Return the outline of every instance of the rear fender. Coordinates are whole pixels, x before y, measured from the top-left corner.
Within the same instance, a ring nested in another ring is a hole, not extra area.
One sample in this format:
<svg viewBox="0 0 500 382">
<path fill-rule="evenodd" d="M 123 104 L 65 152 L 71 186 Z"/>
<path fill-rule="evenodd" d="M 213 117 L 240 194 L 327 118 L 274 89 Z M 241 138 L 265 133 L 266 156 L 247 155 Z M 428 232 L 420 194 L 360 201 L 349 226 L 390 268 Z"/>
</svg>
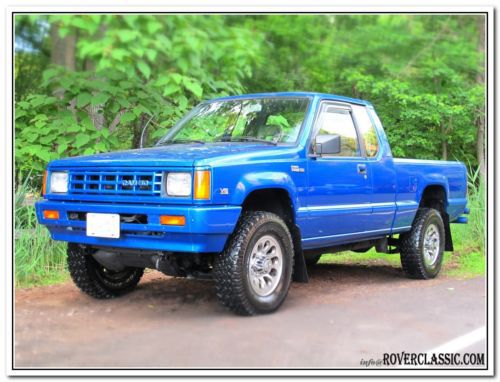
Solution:
<svg viewBox="0 0 500 382">
<path fill-rule="evenodd" d="M 446 208 L 448 200 L 449 190 L 448 183 L 446 177 L 441 174 L 431 173 L 422 175 L 422 181 L 420 182 L 421 186 L 417 188 L 416 200 L 419 204 L 421 201 L 426 188 L 430 186 L 439 186 L 443 188 L 445 192 L 445 203 L 444 207 Z"/>
<path fill-rule="evenodd" d="M 447 180 L 445 176 L 441 174 L 426 174 L 423 178 L 423 183 L 426 185 L 418 190 L 417 200 L 420 205 L 424 193 L 427 188 L 433 186 L 438 186 L 444 188 L 445 198 L 443 208 L 445 210 L 441 211 L 441 212 L 445 229 L 445 251 L 452 251 L 454 250 L 450 224 L 449 217 L 447 211 L 449 192 L 448 184 Z"/>
</svg>

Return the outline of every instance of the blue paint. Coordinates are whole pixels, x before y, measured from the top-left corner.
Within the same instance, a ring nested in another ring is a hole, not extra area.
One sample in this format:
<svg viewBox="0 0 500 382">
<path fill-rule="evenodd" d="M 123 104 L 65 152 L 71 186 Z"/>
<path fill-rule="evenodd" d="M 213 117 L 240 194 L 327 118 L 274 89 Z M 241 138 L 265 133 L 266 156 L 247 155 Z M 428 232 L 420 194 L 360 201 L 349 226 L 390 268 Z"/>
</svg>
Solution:
<svg viewBox="0 0 500 382">
<path fill-rule="evenodd" d="M 185 252 L 220 252 L 234 229 L 241 212 L 241 207 L 249 193 L 264 189 L 279 189 L 288 193 L 293 207 L 295 222 L 300 229 L 304 248 L 310 249 L 382 237 L 395 233 L 405 232 L 410 229 L 426 186 L 441 186 L 446 196 L 446 210 L 452 222 L 465 223 L 467 219 L 460 215 L 468 213 L 466 194 L 466 167 L 460 162 L 429 161 L 393 158 L 386 135 L 372 105 L 366 101 L 333 95 L 305 92 L 267 93 L 220 98 L 216 101 L 266 97 L 307 97 L 310 101 L 306 116 L 296 143 L 272 145 L 248 142 L 188 143 L 54 160 L 48 166 L 49 178 L 52 171 L 69 171 L 71 180 L 80 173 L 90 174 L 83 183 L 88 186 L 94 182 L 90 176 L 94 170 L 110 176 L 111 181 L 103 178 L 95 182 L 97 188 L 83 192 L 75 188 L 78 181 L 72 183 L 69 194 L 48 193 L 44 200 L 36 204 L 37 216 L 40 223 L 46 225 L 55 240 L 97 245 Z M 343 157 L 319 158 L 311 155 L 311 144 L 315 124 L 322 102 L 330 102 L 356 105 L 367 109 L 379 142 L 379 150 L 375 157 Z M 88 238 L 85 233 L 85 222 L 68 219 L 68 212 L 91 212 L 147 215 L 147 223 L 122 223 L 120 239 Z M 211 199 L 194 201 L 193 197 L 172 197 L 165 194 L 163 187 L 163 175 L 176 171 L 193 173 L 201 168 L 211 171 Z M 137 182 L 135 192 L 128 192 L 119 186 L 124 179 L 141 180 L 144 174 L 152 174 L 153 189 L 142 191 Z M 185 215 L 187 224 L 182 227 L 159 225 L 159 215 Z M 60 210 L 60 219 L 53 222 L 42 217 L 45 209 Z M 366 167 L 366 176 L 358 172 L 359 165 Z M 292 168 L 304 170 L 292 172 Z"/>
</svg>

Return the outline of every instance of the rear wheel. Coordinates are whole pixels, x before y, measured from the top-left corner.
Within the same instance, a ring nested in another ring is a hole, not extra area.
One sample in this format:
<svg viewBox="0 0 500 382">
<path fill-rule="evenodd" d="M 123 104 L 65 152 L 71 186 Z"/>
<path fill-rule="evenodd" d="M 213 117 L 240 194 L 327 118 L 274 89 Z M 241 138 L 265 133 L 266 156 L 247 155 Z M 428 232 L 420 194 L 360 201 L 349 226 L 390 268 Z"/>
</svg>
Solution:
<svg viewBox="0 0 500 382">
<path fill-rule="evenodd" d="M 109 270 L 96 261 L 92 255 L 94 250 L 84 246 L 72 243 L 69 243 L 67 252 L 68 258 L 68 268 L 72 279 L 81 291 L 95 298 L 102 299 L 107 299 L 119 296 L 128 292 L 135 288 L 143 274 L 144 268 L 127 267 L 123 270 L 118 272 Z"/>
<path fill-rule="evenodd" d="M 286 297 L 290 286 L 293 266 L 293 245 L 290 233 L 286 225 L 279 216 L 268 212 L 250 211 L 243 215 L 235 231 L 223 252 L 217 256 L 214 262 L 213 272 L 216 283 L 216 292 L 221 303 L 235 313 L 243 315 L 253 315 L 261 313 L 269 313 L 278 309 Z"/>
<path fill-rule="evenodd" d="M 443 259 L 445 242 L 445 233 L 444 224 L 441 215 L 437 210 L 429 208 L 421 208 L 417 213 L 411 231 L 400 235 L 401 263 L 404 271 L 410 278 L 425 279 L 434 278 L 440 271 Z"/>
</svg>

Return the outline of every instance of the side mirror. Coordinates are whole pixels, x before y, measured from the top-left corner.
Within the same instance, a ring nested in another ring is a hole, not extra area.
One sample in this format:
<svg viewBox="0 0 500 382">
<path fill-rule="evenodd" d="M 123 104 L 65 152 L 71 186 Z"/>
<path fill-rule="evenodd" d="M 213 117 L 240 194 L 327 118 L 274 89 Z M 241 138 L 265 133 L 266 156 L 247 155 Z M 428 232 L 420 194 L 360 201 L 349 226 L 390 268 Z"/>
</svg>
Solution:
<svg viewBox="0 0 500 382">
<path fill-rule="evenodd" d="M 324 155 L 333 155 L 341 153 L 341 137 L 338 135 L 317 135 L 315 141 L 315 154 L 319 156 Z"/>
</svg>

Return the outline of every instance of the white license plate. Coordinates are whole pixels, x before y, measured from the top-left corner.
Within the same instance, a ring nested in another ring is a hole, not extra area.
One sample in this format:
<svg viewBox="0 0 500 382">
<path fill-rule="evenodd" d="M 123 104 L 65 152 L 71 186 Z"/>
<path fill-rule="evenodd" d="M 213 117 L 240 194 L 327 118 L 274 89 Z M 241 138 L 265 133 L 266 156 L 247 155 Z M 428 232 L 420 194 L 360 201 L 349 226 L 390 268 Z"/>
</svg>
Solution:
<svg viewBox="0 0 500 382">
<path fill-rule="evenodd" d="M 87 213 L 86 218 L 86 232 L 87 236 L 109 238 L 120 238 L 120 215 L 118 214 Z"/>
</svg>

